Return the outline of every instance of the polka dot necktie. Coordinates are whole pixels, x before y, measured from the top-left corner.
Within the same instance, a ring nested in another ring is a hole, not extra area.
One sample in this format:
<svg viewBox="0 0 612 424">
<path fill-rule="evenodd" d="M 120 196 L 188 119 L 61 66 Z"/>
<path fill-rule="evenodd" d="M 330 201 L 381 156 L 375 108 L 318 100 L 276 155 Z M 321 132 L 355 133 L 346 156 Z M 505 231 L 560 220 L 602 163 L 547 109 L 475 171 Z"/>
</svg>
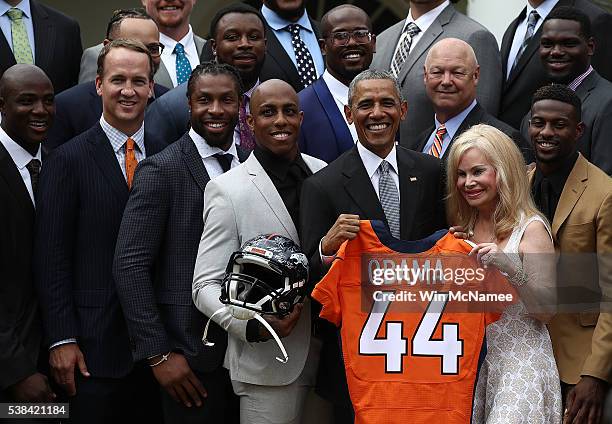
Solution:
<svg viewBox="0 0 612 424">
<path fill-rule="evenodd" d="M 290 32 L 292 39 L 292 44 L 295 54 L 298 72 L 302 84 L 306 87 L 312 84 L 317 79 L 317 75 L 313 59 L 306 45 L 300 36 L 300 24 L 290 24 L 285 29 Z"/>
<path fill-rule="evenodd" d="M 176 56 L 176 66 L 177 86 L 185 82 L 189 79 L 191 72 L 191 66 L 189 61 L 186 55 L 184 47 L 181 43 L 177 43 L 175 46 L 174 52 Z"/>
<path fill-rule="evenodd" d="M 25 24 L 23 21 L 23 13 L 20 9 L 14 8 L 10 8 L 7 14 L 10 20 L 13 51 L 14 56 L 17 63 L 34 64 L 31 47 L 29 41 Z"/>
</svg>

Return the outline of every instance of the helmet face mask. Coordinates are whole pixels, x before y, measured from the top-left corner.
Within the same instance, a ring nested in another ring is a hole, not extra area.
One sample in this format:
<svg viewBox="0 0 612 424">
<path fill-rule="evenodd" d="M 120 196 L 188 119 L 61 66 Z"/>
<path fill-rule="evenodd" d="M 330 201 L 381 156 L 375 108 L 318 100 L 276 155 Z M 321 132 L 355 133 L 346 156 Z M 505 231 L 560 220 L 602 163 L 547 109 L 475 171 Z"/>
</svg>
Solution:
<svg viewBox="0 0 612 424">
<path fill-rule="evenodd" d="M 294 305 L 304 300 L 304 287 L 308 278 L 308 262 L 306 257 L 291 239 L 278 235 L 263 235 L 250 240 L 243 245 L 240 251 L 236 252 L 231 256 L 222 285 L 222 293 L 220 299 L 223 303 L 236 307 L 243 308 L 262 314 L 281 316 L 289 314 L 292 310 Z"/>
</svg>

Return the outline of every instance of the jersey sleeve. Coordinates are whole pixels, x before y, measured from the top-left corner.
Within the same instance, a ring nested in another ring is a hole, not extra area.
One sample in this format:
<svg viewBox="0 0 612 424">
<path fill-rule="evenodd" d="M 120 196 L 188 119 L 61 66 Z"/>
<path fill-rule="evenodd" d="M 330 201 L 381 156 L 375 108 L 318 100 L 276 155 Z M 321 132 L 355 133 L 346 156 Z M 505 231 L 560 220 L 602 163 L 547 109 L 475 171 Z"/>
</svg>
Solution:
<svg viewBox="0 0 612 424">
<path fill-rule="evenodd" d="M 327 273 L 319 283 L 315 287 L 312 293 L 312 297 L 319 302 L 322 306 L 319 316 L 340 328 L 342 321 L 342 316 L 339 293 L 339 287 L 344 261 L 341 257 L 337 257 Z"/>
</svg>

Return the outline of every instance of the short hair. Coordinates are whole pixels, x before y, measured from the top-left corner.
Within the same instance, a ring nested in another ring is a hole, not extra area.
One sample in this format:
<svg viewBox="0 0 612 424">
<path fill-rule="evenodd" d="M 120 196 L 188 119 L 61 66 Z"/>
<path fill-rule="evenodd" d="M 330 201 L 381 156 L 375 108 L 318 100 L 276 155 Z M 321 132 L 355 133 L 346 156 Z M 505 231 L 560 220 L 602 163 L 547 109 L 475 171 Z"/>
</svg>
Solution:
<svg viewBox="0 0 612 424">
<path fill-rule="evenodd" d="M 212 61 L 209 62 L 204 62 L 195 67 L 189 78 L 187 85 L 187 90 L 186 94 L 187 98 L 190 98 L 193 91 L 196 80 L 201 76 L 208 75 L 228 75 L 235 83 L 239 100 L 241 98 L 244 92 L 244 88 L 241 77 L 237 70 L 233 66 L 226 64 L 222 64 Z"/>
<path fill-rule="evenodd" d="M 112 16 L 107 26 L 106 34 L 106 38 L 110 40 L 112 38 L 110 34 L 114 34 L 118 31 L 121 24 L 124 20 L 129 18 L 134 19 L 140 19 L 153 20 L 152 17 L 147 14 L 144 8 L 138 7 L 140 8 L 119 9 L 114 11 Z"/>
<path fill-rule="evenodd" d="M 467 232 L 473 230 L 477 216 L 477 210 L 469 205 L 457 188 L 458 168 L 461 158 L 469 149 L 476 148 L 482 153 L 495 170 L 499 200 L 494 212 L 495 234 L 497 238 L 503 238 L 509 235 L 520 223 L 523 216 L 541 215 L 538 211 L 532 198 L 524 160 L 522 155 L 518 148 L 511 138 L 498 129 L 488 125 L 480 124 L 472 127 L 460 135 L 451 145 L 446 171 L 447 175 L 447 192 L 446 205 L 448 220 L 455 225 L 463 226 Z"/>
<path fill-rule="evenodd" d="M 342 9 L 349 8 L 357 10 L 362 12 L 366 19 L 366 25 L 369 31 L 373 30 L 371 19 L 367 12 L 361 8 L 352 4 L 342 4 L 333 8 L 324 14 L 320 21 L 319 25 L 321 32 L 322 36 L 325 37 L 329 35 L 329 16 L 333 13 L 337 11 Z"/>
<path fill-rule="evenodd" d="M 256 15 L 261 22 L 265 34 L 266 24 L 263 15 L 259 11 L 253 7 L 247 4 L 239 2 L 241 3 L 234 3 L 220 9 L 217 12 L 212 19 L 210 24 L 209 31 L 209 38 L 215 39 L 219 21 L 226 15 L 231 13 L 252 14 Z"/>
<path fill-rule="evenodd" d="M 555 8 L 548 14 L 544 21 L 545 22 L 555 19 L 565 20 L 569 20 L 577 22 L 580 24 L 580 31 L 582 36 L 586 39 L 592 38 L 591 22 L 589 17 L 584 13 L 578 9 L 574 7 L 568 6 L 560 6 L 562 7 Z"/>
<path fill-rule="evenodd" d="M 349 107 L 352 106 L 352 101 L 355 94 L 357 84 L 362 81 L 371 80 L 387 80 L 392 81 L 393 84 L 400 101 L 403 101 L 403 98 L 399 84 L 396 78 L 388 71 L 380 71 L 369 69 L 367 69 L 358 74 L 351 82 L 349 86 L 348 99 L 348 103 Z"/>
<path fill-rule="evenodd" d="M 152 81 L 155 73 L 153 60 L 149 50 L 141 41 L 126 39 L 116 39 L 103 46 L 103 47 L 98 56 L 97 63 L 97 75 L 102 77 L 104 73 L 104 66 L 105 58 L 112 49 L 119 48 L 124 48 L 136 52 L 146 54 L 149 64 L 149 80 Z"/>
<path fill-rule="evenodd" d="M 582 104 L 581 100 L 576 93 L 565 85 L 557 84 L 549 84 L 551 85 L 546 85 L 538 89 L 534 94 L 532 98 L 532 106 L 537 102 L 543 100 L 554 100 L 569 104 L 573 106 L 577 121 L 579 123 L 582 119 Z"/>
</svg>

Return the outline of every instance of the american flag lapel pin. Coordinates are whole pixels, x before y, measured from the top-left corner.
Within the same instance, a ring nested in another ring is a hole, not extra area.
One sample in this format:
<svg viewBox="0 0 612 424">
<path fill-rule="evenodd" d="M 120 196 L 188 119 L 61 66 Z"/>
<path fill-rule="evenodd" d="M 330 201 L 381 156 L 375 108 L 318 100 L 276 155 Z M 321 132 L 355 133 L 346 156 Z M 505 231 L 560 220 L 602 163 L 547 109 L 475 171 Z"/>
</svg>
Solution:
<svg viewBox="0 0 612 424">
<path fill-rule="evenodd" d="M 412 182 L 417 181 L 417 177 L 410 177 L 410 181 Z"/>
</svg>

